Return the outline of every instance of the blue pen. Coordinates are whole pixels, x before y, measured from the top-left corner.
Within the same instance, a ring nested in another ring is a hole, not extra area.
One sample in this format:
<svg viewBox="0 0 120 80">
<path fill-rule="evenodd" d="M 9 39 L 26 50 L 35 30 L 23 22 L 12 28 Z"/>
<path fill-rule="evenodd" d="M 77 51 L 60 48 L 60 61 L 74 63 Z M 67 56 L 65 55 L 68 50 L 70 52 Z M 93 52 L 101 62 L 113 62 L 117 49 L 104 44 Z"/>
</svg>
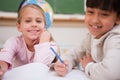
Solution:
<svg viewBox="0 0 120 80">
<path fill-rule="evenodd" d="M 58 59 L 59 61 L 60 59 L 60 62 L 64 64 L 64 62 L 58 54 L 58 52 L 57 54 L 51 46 L 50 48 L 55 55 Z"/>
</svg>

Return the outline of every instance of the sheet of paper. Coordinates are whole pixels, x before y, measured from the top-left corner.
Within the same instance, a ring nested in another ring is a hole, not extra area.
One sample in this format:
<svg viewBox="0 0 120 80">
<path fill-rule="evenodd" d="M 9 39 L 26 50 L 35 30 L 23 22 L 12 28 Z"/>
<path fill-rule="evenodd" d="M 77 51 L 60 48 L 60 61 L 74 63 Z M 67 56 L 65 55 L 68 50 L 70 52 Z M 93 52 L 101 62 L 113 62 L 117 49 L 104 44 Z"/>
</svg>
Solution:
<svg viewBox="0 0 120 80">
<path fill-rule="evenodd" d="M 42 64 L 38 63 L 33 63 L 29 64 L 19 67 L 13 69 L 7 72 L 3 78 L 3 80 L 91 80 L 87 78 L 83 72 L 77 69 L 72 70 L 72 71 L 65 76 L 63 77 L 58 76 L 55 72 L 56 71 L 50 71 L 48 67 Z"/>
<path fill-rule="evenodd" d="M 77 69 L 75 69 L 73 70 L 65 76 L 63 77 L 58 76 L 54 71 L 52 72 L 48 72 L 51 74 L 48 74 L 49 80 L 91 80 L 84 74 L 85 73 Z"/>
<path fill-rule="evenodd" d="M 3 78 L 3 80 L 39 80 L 42 79 L 40 80 L 45 80 L 46 76 L 47 73 L 48 75 L 49 68 L 46 66 L 42 64 L 38 63 L 33 63 L 29 64 L 19 67 L 13 69 L 7 72 Z"/>
</svg>

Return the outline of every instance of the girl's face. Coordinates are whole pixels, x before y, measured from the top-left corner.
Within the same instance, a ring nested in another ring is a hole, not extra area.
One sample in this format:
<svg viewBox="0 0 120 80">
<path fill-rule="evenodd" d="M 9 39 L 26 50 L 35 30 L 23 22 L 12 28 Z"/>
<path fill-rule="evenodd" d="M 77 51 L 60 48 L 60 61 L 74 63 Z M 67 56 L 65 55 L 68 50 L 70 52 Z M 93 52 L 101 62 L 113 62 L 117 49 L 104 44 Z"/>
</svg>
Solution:
<svg viewBox="0 0 120 80">
<path fill-rule="evenodd" d="M 94 8 L 89 8 L 89 6 L 86 10 L 85 22 L 90 32 L 94 37 L 95 35 L 95 38 L 99 38 L 105 34 L 107 32 L 112 29 L 117 21 L 117 14 L 116 13 L 112 11 L 112 12 L 105 11 L 100 9 Z"/>
<path fill-rule="evenodd" d="M 39 39 L 41 33 L 44 31 L 45 27 L 45 20 L 41 11 L 37 9 L 30 7 L 26 7 L 22 13 L 21 14 L 21 19 L 20 23 L 17 23 L 18 30 L 21 32 L 22 32 L 23 36 L 24 36 L 25 40 L 30 40 L 34 41 Z"/>
</svg>

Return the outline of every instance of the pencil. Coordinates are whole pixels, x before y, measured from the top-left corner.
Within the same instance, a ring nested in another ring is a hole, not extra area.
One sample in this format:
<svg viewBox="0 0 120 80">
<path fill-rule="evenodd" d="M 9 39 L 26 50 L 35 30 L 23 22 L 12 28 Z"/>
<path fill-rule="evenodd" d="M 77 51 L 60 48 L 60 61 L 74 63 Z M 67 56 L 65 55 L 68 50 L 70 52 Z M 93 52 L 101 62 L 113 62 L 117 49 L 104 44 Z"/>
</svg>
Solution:
<svg viewBox="0 0 120 80">
<path fill-rule="evenodd" d="M 57 58 L 60 62 L 64 64 L 64 62 L 58 54 L 59 53 L 55 52 L 55 51 L 51 46 L 50 48 Z"/>
</svg>

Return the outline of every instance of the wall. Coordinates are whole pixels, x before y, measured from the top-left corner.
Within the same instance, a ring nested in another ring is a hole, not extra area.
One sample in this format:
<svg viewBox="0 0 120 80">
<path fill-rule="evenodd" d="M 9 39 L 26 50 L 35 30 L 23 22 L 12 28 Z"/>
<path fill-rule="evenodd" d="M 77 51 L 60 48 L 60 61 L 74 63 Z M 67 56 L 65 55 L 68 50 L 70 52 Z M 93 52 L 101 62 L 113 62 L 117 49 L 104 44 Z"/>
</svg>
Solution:
<svg viewBox="0 0 120 80">
<path fill-rule="evenodd" d="M 84 36 L 84 35 L 87 31 L 87 29 L 86 28 L 81 26 L 82 27 L 77 27 L 75 26 L 71 27 L 65 26 L 67 27 L 56 26 L 58 27 L 51 27 L 49 30 L 52 34 L 54 37 L 54 38 L 59 45 L 62 51 L 66 51 L 68 49 L 73 47 L 74 46 L 78 45 L 81 40 Z M 5 26 L 7 27 L 3 26 L 5 27 L 0 27 L 0 47 L 3 47 L 4 42 L 10 37 L 15 36 L 21 34 L 17 31 L 16 27 Z"/>
<path fill-rule="evenodd" d="M 54 16 L 54 23 L 51 25 L 53 26 L 48 29 L 52 34 L 57 43 L 59 44 L 61 49 L 63 50 L 61 51 L 66 51 L 66 49 L 71 48 L 74 46 L 78 45 L 82 38 L 84 37 L 85 33 L 87 33 L 87 30 L 85 26 L 83 18 L 79 15 L 69 16 L 69 19 L 67 14 L 67 16 L 63 15 L 56 15 L 58 16 Z M 0 47 L 3 47 L 4 42 L 10 37 L 15 36 L 20 34 L 17 30 L 15 26 L 15 17 L 9 18 L 12 16 L 10 16 L 6 18 L 5 18 L 3 14 L 0 18 Z"/>
<path fill-rule="evenodd" d="M 84 1 L 86 0 L 46 0 L 51 6 L 54 11 L 54 13 L 59 14 L 84 14 Z M 0 11 L 15 12 L 18 10 L 19 4 L 20 4 L 22 0 L 12 0 L 8 2 L 8 0 L 1 0 L 0 3 Z"/>
</svg>

